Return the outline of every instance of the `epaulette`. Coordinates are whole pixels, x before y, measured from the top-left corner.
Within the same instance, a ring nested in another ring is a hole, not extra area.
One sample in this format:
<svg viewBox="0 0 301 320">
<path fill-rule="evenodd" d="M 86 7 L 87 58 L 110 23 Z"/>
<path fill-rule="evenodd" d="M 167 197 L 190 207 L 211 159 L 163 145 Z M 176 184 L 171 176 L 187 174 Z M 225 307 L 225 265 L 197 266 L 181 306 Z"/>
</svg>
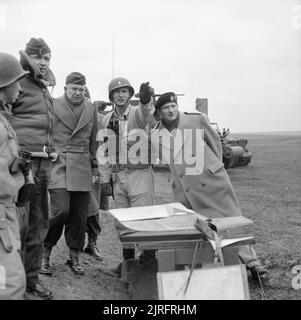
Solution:
<svg viewBox="0 0 301 320">
<path fill-rule="evenodd" d="M 192 113 L 184 112 L 184 114 L 189 115 L 195 115 L 207 118 L 208 120 L 208 115 L 204 113 L 200 112 L 194 112 Z"/>
<path fill-rule="evenodd" d="M 184 114 L 191 115 L 202 115 L 202 113 L 198 112 L 192 113 L 184 112 Z"/>
</svg>

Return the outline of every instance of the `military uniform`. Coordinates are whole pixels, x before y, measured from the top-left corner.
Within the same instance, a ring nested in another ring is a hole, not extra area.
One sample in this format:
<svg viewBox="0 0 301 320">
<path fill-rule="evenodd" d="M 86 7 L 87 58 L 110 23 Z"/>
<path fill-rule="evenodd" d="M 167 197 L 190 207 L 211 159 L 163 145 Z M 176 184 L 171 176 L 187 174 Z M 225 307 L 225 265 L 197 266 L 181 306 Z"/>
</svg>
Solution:
<svg viewBox="0 0 301 320">
<path fill-rule="evenodd" d="M 145 105 L 133 106 L 129 103 L 121 117 L 118 116 L 115 110 L 105 115 L 101 123 L 100 127 L 103 136 L 108 136 L 108 141 L 110 141 L 110 133 L 117 132 L 117 138 L 123 145 L 121 151 L 126 151 L 127 155 L 126 161 L 121 164 L 119 151 L 116 152 L 116 163 L 110 164 L 106 152 L 107 150 L 105 145 L 101 145 L 97 156 L 99 164 L 100 178 L 101 183 L 109 182 L 113 173 L 113 190 L 115 202 L 115 208 L 122 208 L 150 205 L 154 205 L 154 179 L 149 153 L 148 136 L 147 132 L 149 124 L 152 118 L 153 106 L 152 101 Z M 131 154 L 131 148 L 135 142 L 131 141 L 131 135 L 136 133 L 134 130 L 138 128 L 144 130 L 144 136 L 140 151 L 141 159 L 141 163 L 135 165 L 132 160 L 136 158 L 136 154 Z M 111 131 L 106 130 L 110 127 Z M 116 148 L 118 151 L 118 142 Z"/>
<path fill-rule="evenodd" d="M 188 208 L 193 210 L 210 218 L 215 218 L 235 216 L 241 216 L 241 210 L 229 177 L 224 167 L 222 160 L 222 149 L 219 137 L 217 133 L 209 124 L 207 117 L 200 114 L 179 113 L 178 123 L 173 128 L 178 129 L 171 132 L 167 129 L 162 120 L 152 133 L 152 141 L 161 159 L 163 158 L 166 163 L 170 163 L 170 168 L 173 179 L 172 187 L 174 196 L 174 201 L 180 202 Z M 201 153 L 204 161 L 197 167 L 190 166 L 193 174 L 186 170 L 190 167 L 183 161 L 186 152 L 186 160 L 191 163 L 194 158 L 199 155 L 196 151 L 195 141 L 192 137 L 197 129 L 202 129 L 204 135 L 200 137 L 204 144 L 204 148 Z M 240 257 L 244 263 L 252 263 L 257 259 L 255 251 L 244 245 L 240 251 Z M 184 135 L 185 128 L 193 131 L 192 136 Z M 192 146 L 192 150 L 185 150 L 188 146 Z M 171 157 L 164 159 L 164 154 Z M 187 157 L 187 153 L 189 153 L 190 161 Z M 173 144 L 176 139 L 177 142 Z"/>
<path fill-rule="evenodd" d="M 23 299 L 26 287 L 26 282 L 25 273 L 20 254 L 20 237 L 19 228 L 16 211 L 16 203 L 19 189 L 24 185 L 24 178 L 22 172 L 12 174 L 9 169 L 15 159 L 19 154 L 19 148 L 16 136 L 13 130 L 4 116 L 0 112 L 0 201 L 0 286 L 0 300 L 7 299 Z M 2 109 L 3 102 L 0 99 L 0 109 Z"/>
<path fill-rule="evenodd" d="M 24 263 L 26 272 L 28 286 L 39 283 L 38 277 L 42 259 L 43 243 L 47 233 L 49 220 L 48 211 L 48 198 L 47 191 L 50 175 L 50 163 L 49 154 L 53 149 L 53 140 L 52 131 L 54 118 L 53 101 L 47 88 L 43 87 L 30 76 L 25 77 L 27 78 L 21 80 L 22 93 L 14 105 L 13 113 L 10 122 L 16 133 L 22 150 L 30 152 L 32 156 L 33 165 L 32 170 L 35 177 L 35 190 L 30 199 L 28 217 L 23 220 L 28 221 L 28 225 L 21 226 L 23 238 L 22 246 L 24 251 L 25 259 Z"/>
<path fill-rule="evenodd" d="M 20 81 L 22 89 L 21 93 L 16 101 L 13 105 L 13 114 L 10 119 L 10 123 L 15 131 L 22 151 L 30 152 L 32 159 L 32 172 L 35 179 L 35 188 L 29 200 L 28 209 L 25 217 L 19 218 L 26 224 L 20 226 L 21 230 L 21 238 L 27 282 L 27 290 L 34 294 L 46 299 L 52 299 L 52 293 L 40 284 L 39 277 L 39 272 L 41 267 L 43 247 L 43 243 L 47 233 L 49 220 L 48 207 L 48 186 L 50 174 L 51 153 L 54 151 L 53 146 L 53 138 L 52 131 L 54 119 L 53 100 L 47 87 L 49 84 L 40 73 L 38 64 L 29 55 L 36 55 L 40 56 L 50 54 L 50 50 L 43 39 L 32 38 L 26 46 L 25 52 L 21 51 L 21 64 L 24 69 L 29 71 L 28 75 Z"/>
<path fill-rule="evenodd" d="M 60 237 L 65 225 L 65 237 L 67 245 L 75 253 L 81 251 L 84 245 L 85 227 L 87 217 L 92 181 L 92 174 L 98 175 L 96 156 L 97 145 L 96 138 L 98 129 L 97 114 L 96 108 L 89 102 L 85 99 L 80 105 L 75 107 L 79 112 L 79 116 L 77 121 L 67 96 L 65 95 L 55 100 L 54 104 L 55 114 L 55 122 L 54 135 L 55 147 L 59 155 L 51 170 L 51 179 L 49 187 L 51 206 L 51 217 L 49 231 L 45 240 L 45 251 L 49 251 L 56 244 Z"/>
</svg>

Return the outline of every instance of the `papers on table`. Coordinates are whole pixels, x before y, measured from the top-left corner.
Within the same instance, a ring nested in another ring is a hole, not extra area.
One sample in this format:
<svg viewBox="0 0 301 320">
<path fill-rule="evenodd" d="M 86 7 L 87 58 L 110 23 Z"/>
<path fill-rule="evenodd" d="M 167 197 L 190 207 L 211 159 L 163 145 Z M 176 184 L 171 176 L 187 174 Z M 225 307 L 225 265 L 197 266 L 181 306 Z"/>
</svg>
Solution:
<svg viewBox="0 0 301 320">
<path fill-rule="evenodd" d="M 206 233 L 204 228 L 200 228 L 200 226 L 206 226 L 207 229 L 211 230 L 207 223 L 208 221 L 208 217 L 199 214 L 187 208 L 179 202 L 150 206 L 124 208 L 118 209 L 113 209 L 109 211 L 116 219 L 116 228 L 124 233 L 139 232 L 164 232 L 190 230 L 196 230 L 195 224 L 198 219 L 198 229 L 203 233 L 211 244 L 214 250 L 216 250 L 216 242 L 211 236 Z M 246 241 L 254 238 L 248 234 L 245 237 L 243 233 L 228 239 L 221 239 L 221 246 L 222 248 L 238 242 Z M 211 219 L 211 224 L 224 225 L 223 218 L 218 219 Z M 203 210 L 204 214 L 209 213 L 209 216 L 212 216 L 212 210 L 207 209 Z M 224 219 L 234 221 L 236 217 L 232 218 L 226 218 Z"/>
<path fill-rule="evenodd" d="M 170 231 L 191 230 L 195 230 L 194 224 L 197 218 L 195 214 L 188 213 L 188 214 L 175 215 L 167 218 L 155 219 L 149 220 L 129 221 L 125 221 L 121 223 L 127 228 L 136 231 L 159 232 Z"/>
<path fill-rule="evenodd" d="M 188 209 L 180 203 L 176 202 L 175 203 L 171 203 L 159 205 L 148 206 L 136 207 L 116 209 L 108 210 L 119 222 L 134 221 L 165 218 L 171 217 L 177 215 L 184 215 L 190 213 L 194 213 L 194 211 Z"/>
</svg>

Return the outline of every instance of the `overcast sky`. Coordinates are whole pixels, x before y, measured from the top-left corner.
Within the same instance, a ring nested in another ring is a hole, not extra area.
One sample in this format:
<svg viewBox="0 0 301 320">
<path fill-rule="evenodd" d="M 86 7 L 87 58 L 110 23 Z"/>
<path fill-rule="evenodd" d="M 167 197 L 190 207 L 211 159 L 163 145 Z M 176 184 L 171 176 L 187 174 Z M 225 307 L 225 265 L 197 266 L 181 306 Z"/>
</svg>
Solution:
<svg viewBox="0 0 301 320">
<path fill-rule="evenodd" d="M 149 81 L 157 93 L 172 91 L 186 95 L 179 98 L 179 106 L 181 111 L 193 112 L 195 108 L 195 98 L 209 98 L 209 117 L 212 122 L 218 122 L 220 126 L 230 128 L 232 132 L 249 132 L 301 130 L 301 0 L 159 0 L 123 0 L 99 1 L 86 0 L 60 1 L 0 0 L 0 51 L 10 52 L 19 58 L 18 51 L 24 48 L 31 37 L 43 37 L 52 50 L 51 68 L 57 77 L 57 85 L 53 92 L 54 97 L 62 95 L 66 75 L 73 71 L 79 71 L 86 75 L 88 87 L 93 100 L 108 100 L 107 86 L 113 76 L 122 76 L 128 78 L 137 92 L 141 82 Z"/>
</svg>

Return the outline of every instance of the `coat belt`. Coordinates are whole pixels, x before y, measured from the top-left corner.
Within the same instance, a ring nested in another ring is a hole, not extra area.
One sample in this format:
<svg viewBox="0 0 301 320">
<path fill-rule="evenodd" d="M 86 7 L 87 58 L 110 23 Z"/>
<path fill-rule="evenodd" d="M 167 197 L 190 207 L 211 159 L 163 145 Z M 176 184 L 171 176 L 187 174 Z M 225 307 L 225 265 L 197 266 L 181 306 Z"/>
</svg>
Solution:
<svg viewBox="0 0 301 320">
<path fill-rule="evenodd" d="M 113 171 L 115 172 L 119 172 L 126 169 L 146 169 L 150 167 L 151 166 L 153 165 L 147 164 L 137 164 L 133 165 L 129 164 L 114 164 L 113 167 Z"/>
<path fill-rule="evenodd" d="M 63 152 L 68 152 L 83 153 L 88 151 L 89 150 L 89 146 L 87 145 L 68 144 L 67 144 L 55 144 L 55 148 L 60 151 Z"/>
<path fill-rule="evenodd" d="M 47 145 L 38 147 L 32 146 L 21 146 L 21 150 L 24 151 L 26 151 L 32 153 L 44 153 L 48 154 L 54 151 L 54 150 L 53 146 L 48 146 Z"/>
</svg>

